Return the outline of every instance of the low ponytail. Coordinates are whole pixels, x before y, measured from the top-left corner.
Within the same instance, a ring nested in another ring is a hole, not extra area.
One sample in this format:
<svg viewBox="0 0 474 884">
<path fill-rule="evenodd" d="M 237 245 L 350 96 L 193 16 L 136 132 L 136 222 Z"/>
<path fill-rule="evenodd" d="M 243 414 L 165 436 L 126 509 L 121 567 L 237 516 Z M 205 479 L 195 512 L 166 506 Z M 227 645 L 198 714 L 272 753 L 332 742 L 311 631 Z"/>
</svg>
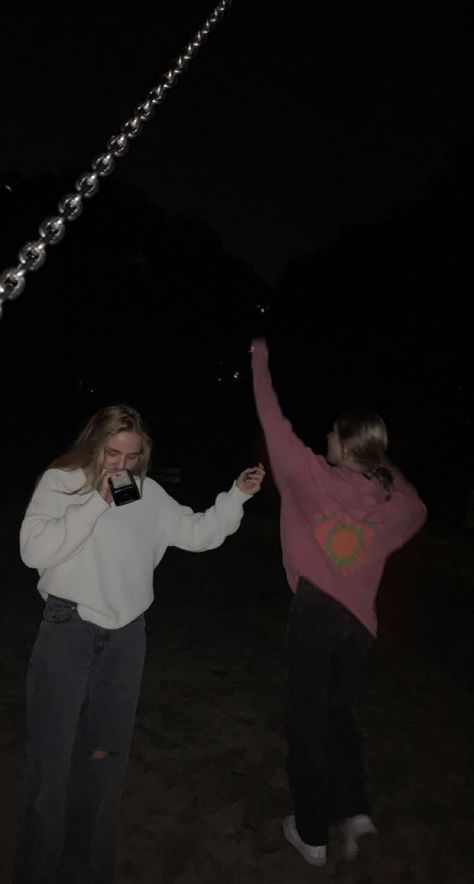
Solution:
<svg viewBox="0 0 474 884">
<path fill-rule="evenodd" d="M 364 474 L 369 478 L 373 478 L 376 479 L 385 491 L 385 499 L 386 501 L 390 500 L 392 495 L 394 482 L 392 473 L 388 467 L 381 463 L 377 463 L 366 470 Z"/>
<path fill-rule="evenodd" d="M 388 437 L 385 423 L 379 415 L 373 412 L 360 410 L 343 413 L 336 422 L 336 427 L 340 439 L 344 447 L 367 478 L 377 480 L 385 492 L 385 499 L 390 501 L 393 491 L 394 480 L 390 469 L 384 464 L 384 458 L 388 443 Z"/>
</svg>

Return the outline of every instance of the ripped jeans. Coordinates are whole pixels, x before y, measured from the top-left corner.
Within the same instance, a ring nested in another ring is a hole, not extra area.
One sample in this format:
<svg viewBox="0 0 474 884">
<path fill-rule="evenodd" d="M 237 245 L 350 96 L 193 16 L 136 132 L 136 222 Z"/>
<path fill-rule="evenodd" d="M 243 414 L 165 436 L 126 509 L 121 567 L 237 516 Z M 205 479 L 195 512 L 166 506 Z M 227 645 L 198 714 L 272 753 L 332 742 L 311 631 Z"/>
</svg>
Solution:
<svg viewBox="0 0 474 884">
<path fill-rule="evenodd" d="M 146 643 L 144 615 L 120 629 L 108 630 L 81 619 L 75 603 L 49 596 L 30 661 L 27 680 L 27 719 L 25 787 L 25 812 L 14 883 L 22 884 L 112 884 L 115 873 L 119 814 L 123 780 L 127 764 L 141 682 Z"/>
</svg>

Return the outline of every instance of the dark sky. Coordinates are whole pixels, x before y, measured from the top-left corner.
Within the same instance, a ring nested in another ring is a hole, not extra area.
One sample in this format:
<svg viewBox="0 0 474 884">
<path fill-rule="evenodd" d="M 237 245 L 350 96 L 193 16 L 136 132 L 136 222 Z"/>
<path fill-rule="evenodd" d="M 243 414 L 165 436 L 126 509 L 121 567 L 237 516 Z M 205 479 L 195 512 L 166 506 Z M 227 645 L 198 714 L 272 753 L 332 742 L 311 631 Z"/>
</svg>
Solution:
<svg viewBox="0 0 474 884">
<path fill-rule="evenodd" d="M 467 2 L 370 3 L 365 0 L 353 4 L 237 0 L 117 170 L 116 175 L 144 189 L 167 210 L 188 213 L 206 221 L 219 236 L 226 250 L 253 265 L 267 280 L 274 281 L 291 257 L 316 249 L 347 225 L 384 219 L 395 208 L 419 200 L 435 178 L 443 174 L 458 143 L 471 126 L 471 63 L 472 51 Z M 0 70 L 2 89 L 0 169 L 32 175 L 73 166 L 83 170 L 164 71 L 212 9 L 213 0 L 145 0 L 124 5 L 86 0 L 78 4 L 56 0 L 6 0 L 2 3 Z M 45 206 L 45 216 L 55 206 Z"/>
</svg>

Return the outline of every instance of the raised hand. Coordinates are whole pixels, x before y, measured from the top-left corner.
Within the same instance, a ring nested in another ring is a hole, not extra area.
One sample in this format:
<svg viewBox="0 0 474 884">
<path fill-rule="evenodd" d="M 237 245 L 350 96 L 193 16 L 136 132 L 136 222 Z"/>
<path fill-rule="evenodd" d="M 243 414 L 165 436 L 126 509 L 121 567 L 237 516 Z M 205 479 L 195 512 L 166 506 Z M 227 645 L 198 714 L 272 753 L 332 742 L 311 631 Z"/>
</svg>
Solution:
<svg viewBox="0 0 474 884">
<path fill-rule="evenodd" d="M 257 467 L 249 468 L 243 471 L 236 480 L 237 487 L 243 492 L 250 495 L 257 493 L 260 489 L 263 479 L 265 475 L 265 471 L 262 464 L 260 462 Z"/>
</svg>

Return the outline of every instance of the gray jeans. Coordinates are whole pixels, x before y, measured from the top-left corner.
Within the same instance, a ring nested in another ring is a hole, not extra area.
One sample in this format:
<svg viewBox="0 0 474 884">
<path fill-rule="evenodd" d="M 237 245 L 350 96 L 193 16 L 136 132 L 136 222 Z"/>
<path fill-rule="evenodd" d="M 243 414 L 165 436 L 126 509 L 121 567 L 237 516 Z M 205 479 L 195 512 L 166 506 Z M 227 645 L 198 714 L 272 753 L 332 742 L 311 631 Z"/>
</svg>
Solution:
<svg viewBox="0 0 474 884">
<path fill-rule="evenodd" d="M 104 629 L 80 619 L 75 603 L 49 596 L 30 661 L 27 682 L 27 719 L 25 793 L 25 815 L 14 884 L 113 884 L 116 862 L 118 821 L 124 773 L 126 769 L 142 675 L 146 641 L 144 615 L 124 627 L 113 630 Z M 93 760 L 93 752 L 101 756 Z"/>
</svg>

